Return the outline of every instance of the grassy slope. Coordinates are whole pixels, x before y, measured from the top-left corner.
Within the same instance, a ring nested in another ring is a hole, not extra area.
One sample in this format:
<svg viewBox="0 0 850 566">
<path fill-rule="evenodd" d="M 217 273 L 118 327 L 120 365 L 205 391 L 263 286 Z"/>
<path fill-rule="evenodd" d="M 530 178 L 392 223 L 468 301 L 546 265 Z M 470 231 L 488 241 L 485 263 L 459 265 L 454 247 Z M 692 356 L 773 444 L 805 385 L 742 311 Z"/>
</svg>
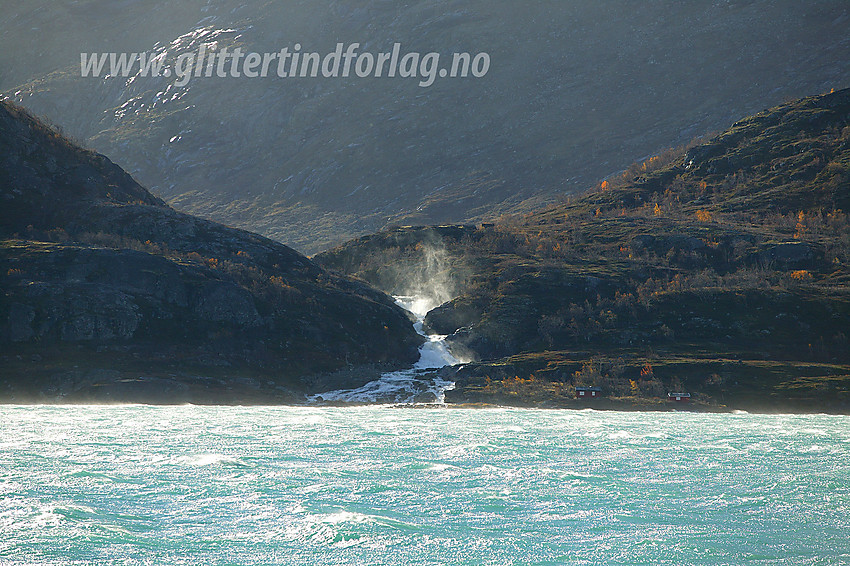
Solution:
<svg viewBox="0 0 850 566">
<path fill-rule="evenodd" d="M 850 406 L 850 292 L 850 222 L 845 212 L 850 204 L 850 90 L 789 103 L 735 124 L 730 130 L 699 146 L 668 153 L 638 164 L 589 193 L 537 213 L 503 219 L 493 227 L 403 228 L 360 239 L 318 257 L 323 264 L 360 276 L 396 293 L 405 286 L 405 265 L 419 262 L 422 246 L 444 247 L 451 259 L 446 270 L 454 274 L 459 297 L 430 314 L 427 321 L 437 332 L 452 333 L 455 346 L 471 350 L 481 360 L 455 372 L 459 387 L 449 398 L 458 401 L 491 401 L 530 404 L 572 404 L 574 384 L 600 384 L 609 396 L 652 407 L 668 390 L 685 388 L 706 406 L 847 411 Z"/>
</svg>

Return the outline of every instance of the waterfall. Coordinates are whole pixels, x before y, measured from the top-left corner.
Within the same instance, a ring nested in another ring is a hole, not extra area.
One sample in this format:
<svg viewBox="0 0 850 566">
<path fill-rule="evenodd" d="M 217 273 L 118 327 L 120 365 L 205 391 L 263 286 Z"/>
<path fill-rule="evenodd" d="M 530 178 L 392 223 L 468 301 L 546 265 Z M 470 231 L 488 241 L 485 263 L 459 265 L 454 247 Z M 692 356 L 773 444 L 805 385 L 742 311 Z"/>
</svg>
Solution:
<svg viewBox="0 0 850 566">
<path fill-rule="evenodd" d="M 433 300 L 420 296 L 395 296 L 396 303 L 410 312 L 417 318 L 413 328 L 427 340 L 419 349 L 420 359 L 409 369 L 384 373 L 379 378 L 357 389 L 331 391 L 310 396 L 308 400 L 313 403 L 327 402 L 361 404 L 370 403 L 444 403 L 445 391 L 454 388 L 454 383 L 440 378 L 434 373 L 437 369 L 462 363 L 450 351 L 445 341 L 446 336 L 438 335 L 427 335 L 423 329 L 425 315 L 433 308 L 437 306 Z"/>
</svg>

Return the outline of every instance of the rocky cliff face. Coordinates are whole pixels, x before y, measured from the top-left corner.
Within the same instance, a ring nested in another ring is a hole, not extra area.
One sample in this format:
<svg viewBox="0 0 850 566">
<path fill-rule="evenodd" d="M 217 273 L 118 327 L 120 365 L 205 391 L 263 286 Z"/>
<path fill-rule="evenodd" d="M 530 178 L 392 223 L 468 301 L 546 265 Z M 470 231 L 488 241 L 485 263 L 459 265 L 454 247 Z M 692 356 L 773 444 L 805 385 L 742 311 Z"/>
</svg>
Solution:
<svg viewBox="0 0 850 566">
<path fill-rule="evenodd" d="M 0 397 L 7 399 L 65 399 L 187 401 L 291 400 L 320 381 L 323 373 L 382 366 L 401 367 L 416 361 L 419 339 L 406 316 L 389 297 L 361 283 L 327 272 L 291 249 L 263 237 L 177 212 L 149 193 L 107 158 L 80 148 L 13 105 L 0 102 L 0 226 L 3 293 L 0 303 Z"/>
<path fill-rule="evenodd" d="M 580 189 L 656 151 L 726 127 L 741 117 L 789 99 L 848 86 L 850 71 L 847 3 L 843 0 L 657 1 L 637 5 L 627 0 L 599 2 L 517 2 L 513 0 L 417 0 L 412 2 L 309 0 L 270 2 L 263 0 L 187 0 L 182 2 L 89 0 L 58 6 L 50 0 L 32 0 L 7 7 L 0 25 L 0 90 L 112 158 L 152 191 L 180 209 L 257 231 L 310 253 L 387 225 L 460 222 L 513 209 L 525 198 L 551 199 Z M 492 68 L 483 79 L 445 79 L 423 89 L 413 79 L 197 79 L 178 87 L 175 77 L 80 78 L 79 52 L 151 52 L 173 61 L 206 45 L 271 53 L 301 42 L 304 51 L 331 52 L 338 41 L 361 43 L 361 51 L 386 52 L 398 41 L 409 51 L 490 53 Z"/>
</svg>

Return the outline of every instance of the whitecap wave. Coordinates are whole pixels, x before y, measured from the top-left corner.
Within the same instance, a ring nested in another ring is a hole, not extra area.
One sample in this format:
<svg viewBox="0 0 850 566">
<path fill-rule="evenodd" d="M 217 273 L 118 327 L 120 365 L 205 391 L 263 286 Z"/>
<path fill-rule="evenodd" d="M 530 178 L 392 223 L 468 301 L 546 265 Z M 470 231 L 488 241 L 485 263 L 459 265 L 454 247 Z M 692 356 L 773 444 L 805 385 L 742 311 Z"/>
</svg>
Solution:
<svg viewBox="0 0 850 566">
<path fill-rule="evenodd" d="M 174 459 L 174 463 L 187 466 L 199 467 L 215 465 L 233 466 L 240 467 L 250 467 L 247 463 L 238 458 L 220 454 L 208 453 L 210 454 L 202 454 L 187 456 L 181 456 Z"/>
</svg>

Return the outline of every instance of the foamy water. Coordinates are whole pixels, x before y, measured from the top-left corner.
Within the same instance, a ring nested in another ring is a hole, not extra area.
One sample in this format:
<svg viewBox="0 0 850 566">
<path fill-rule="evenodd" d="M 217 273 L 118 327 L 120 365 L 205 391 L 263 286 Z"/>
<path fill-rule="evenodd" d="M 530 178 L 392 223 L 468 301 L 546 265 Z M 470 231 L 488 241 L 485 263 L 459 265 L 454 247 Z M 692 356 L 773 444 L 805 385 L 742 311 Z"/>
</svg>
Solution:
<svg viewBox="0 0 850 566">
<path fill-rule="evenodd" d="M 311 396 L 308 400 L 315 403 L 327 402 L 361 404 L 370 403 L 444 403 L 445 391 L 454 388 L 454 383 L 436 376 L 434 370 L 448 366 L 456 365 L 463 362 L 451 353 L 446 344 L 446 336 L 436 335 L 427 335 L 423 330 L 424 318 L 430 310 L 438 305 L 430 298 L 411 296 L 397 296 L 396 302 L 417 317 L 413 327 L 417 333 L 426 338 L 426 342 L 419 349 L 420 359 L 409 369 L 385 373 L 375 380 L 359 388 L 326 392 Z"/>
<path fill-rule="evenodd" d="M 380 565 L 669 564 L 839 565 L 850 559 L 850 418 L 831 416 L 779 416 L 575 411 L 299 407 L 291 408 L 186 407 L 5 407 L 0 413 L 0 563 L 53 565 L 194 564 Z"/>
</svg>

